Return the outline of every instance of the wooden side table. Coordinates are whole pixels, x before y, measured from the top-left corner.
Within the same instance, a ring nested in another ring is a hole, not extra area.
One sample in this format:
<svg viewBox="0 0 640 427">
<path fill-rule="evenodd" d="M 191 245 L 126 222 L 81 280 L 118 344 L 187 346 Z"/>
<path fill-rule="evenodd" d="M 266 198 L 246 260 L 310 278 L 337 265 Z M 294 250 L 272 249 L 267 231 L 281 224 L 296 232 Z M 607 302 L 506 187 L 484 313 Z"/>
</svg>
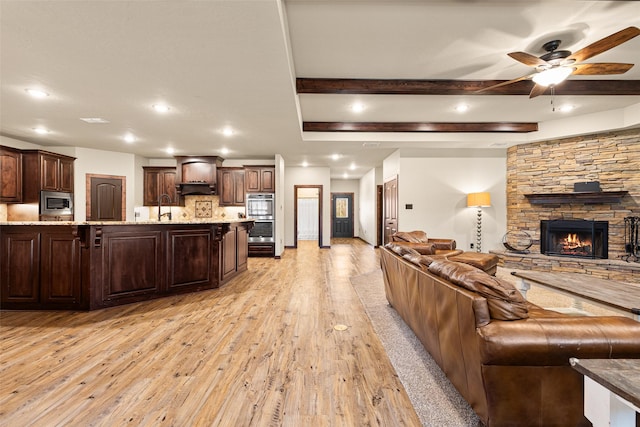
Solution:
<svg viewBox="0 0 640 427">
<path fill-rule="evenodd" d="M 571 358 L 570 363 L 573 368 L 584 375 L 584 415 L 592 422 L 594 427 L 636 427 L 636 412 L 640 412 L 640 359 L 583 359 Z"/>
</svg>

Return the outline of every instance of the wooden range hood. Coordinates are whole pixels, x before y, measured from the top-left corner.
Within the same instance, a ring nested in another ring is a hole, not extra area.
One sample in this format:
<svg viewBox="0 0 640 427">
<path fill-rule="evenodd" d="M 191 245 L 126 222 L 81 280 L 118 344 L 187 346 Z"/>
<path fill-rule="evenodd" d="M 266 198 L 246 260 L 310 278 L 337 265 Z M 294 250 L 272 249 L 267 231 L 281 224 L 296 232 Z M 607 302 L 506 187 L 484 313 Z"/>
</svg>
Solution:
<svg viewBox="0 0 640 427">
<path fill-rule="evenodd" d="M 216 156 L 175 156 L 177 162 L 176 175 L 176 187 L 177 191 L 181 196 L 190 195 L 217 195 L 217 167 L 221 166 L 224 159 Z"/>
</svg>

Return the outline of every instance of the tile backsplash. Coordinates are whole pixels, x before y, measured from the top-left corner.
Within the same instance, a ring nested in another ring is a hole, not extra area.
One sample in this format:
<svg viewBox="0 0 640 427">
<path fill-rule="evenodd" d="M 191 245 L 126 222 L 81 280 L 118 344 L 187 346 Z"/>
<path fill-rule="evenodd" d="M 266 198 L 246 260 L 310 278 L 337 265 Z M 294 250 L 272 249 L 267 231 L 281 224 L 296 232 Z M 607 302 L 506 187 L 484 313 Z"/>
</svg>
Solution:
<svg viewBox="0 0 640 427">
<path fill-rule="evenodd" d="M 163 206 L 160 212 L 165 213 L 171 212 L 173 220 L 194 221 L 218 220 L 238 218 L 238 213 L 245 213 L 245 207 L 223 207 L 219 206 L 219 196 L 195 195 L 193 196 L 185 196 L 185 206 Z M 158 216 L 158 206 L 146 207 L 149 213 L 148 220 L 155 220 Z"/>
</svg>

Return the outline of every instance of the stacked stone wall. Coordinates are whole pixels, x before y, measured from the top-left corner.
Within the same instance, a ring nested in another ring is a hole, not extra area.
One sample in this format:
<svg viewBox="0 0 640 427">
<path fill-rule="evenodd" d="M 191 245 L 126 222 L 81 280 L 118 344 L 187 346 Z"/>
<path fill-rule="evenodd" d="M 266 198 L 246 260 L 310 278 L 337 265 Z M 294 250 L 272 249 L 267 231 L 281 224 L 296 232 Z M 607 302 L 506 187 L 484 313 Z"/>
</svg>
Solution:
<svg viewBox="0 0 640 427">
<path fill-rule="evenodd" d="M 630 216 L 640 216 L 640 128 L 623 131 L 591 135 L 520 145 L 509 148 L 507 158 L 507 230 L 527 231 L 532 236 L 534 245 L 529 250 L 534 254 L 540 254 L 540 221 L 556 219 L 580 219 L 609 221 L 609 260 L 620 260 L 625 254 L 624 218 Z M 583 203 L 531 204 L 524 194 L 549 193 L 571 193 L 575 182 L 599 181 L 602 191 L 628 191 L 619 203 L 587 204 Z"/>
</svg>

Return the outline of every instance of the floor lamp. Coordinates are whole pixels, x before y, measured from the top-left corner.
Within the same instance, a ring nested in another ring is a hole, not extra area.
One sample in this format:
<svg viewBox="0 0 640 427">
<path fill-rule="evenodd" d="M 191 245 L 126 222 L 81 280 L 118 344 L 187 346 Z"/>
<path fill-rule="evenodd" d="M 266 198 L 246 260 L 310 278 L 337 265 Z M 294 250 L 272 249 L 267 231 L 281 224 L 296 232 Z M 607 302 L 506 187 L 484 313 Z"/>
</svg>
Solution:
<svg viewBox="0 0 640 427">
<path fill-rule="evenodd" d="M 482 233 L 481 227 L 482 215 L 482 207 L 490 207 L 491 205 L 490 192 L 481 192 L 477 193 L 471 193 L 467 195 L 467 207 L 477 207 L 477 219 L 476 242 L 476 251 L 481 253 Z"/>
</svg>

